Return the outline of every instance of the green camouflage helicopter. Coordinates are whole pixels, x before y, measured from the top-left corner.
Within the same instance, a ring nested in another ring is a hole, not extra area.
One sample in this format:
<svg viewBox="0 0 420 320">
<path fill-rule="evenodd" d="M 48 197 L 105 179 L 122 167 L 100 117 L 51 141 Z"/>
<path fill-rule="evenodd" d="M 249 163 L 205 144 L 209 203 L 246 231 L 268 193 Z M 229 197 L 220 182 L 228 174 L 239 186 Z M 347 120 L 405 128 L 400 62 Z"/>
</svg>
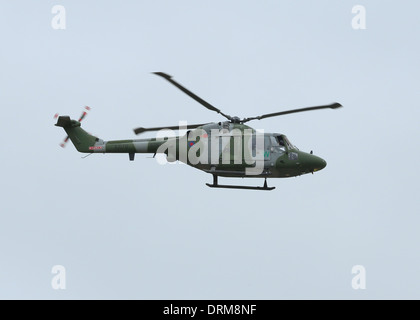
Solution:
<svg viewBox="0 0 420 320">
<path fill-rule="evenodd" d="M 91 108 L 87 107 L 78 121 L 72 119 L 68 116 L 56 116 L 57 120 L 56 126 L 62 127 L 68 135 L 60 146 L 64 147 L 65 143 L 70 139 L 78 151 L 84 153 L 128 153 L 130 162 L 134 160 L 135 153 L 165 154 L 168 162 L 180 161 L 201 170 L 213 175 L 213 183 L 206 185 L 213 188 L 247 189 L 256 190 L 272 190 L 276 187 L 267 187 L 267 178 L 279 178 L 292 177 L 314 172 L 325 168 L 327 161 L 310 153 L 302 152 L 292 144 L 284 134 L 274 133 L 262 133 L 246 125 L 246 122 L 294 113 L 324 109 L 335 109 L 343 106 L 338 103 L 297 109 L 267 114 L 259 116 L 241 119 L 235 116 L 229 116 L 196 95 L 172 79 L 172 77 L 162 72 L 155 72 L 155 74 L 164 78 L 192 98 L 208 109 L 216 112 L 226 118 L 225 122 L 148 128 L 139 127 L 133 130 L 137 135 L 148 131 L 171 130 L 188 130 L 185 135 L 166 134 L 162 137 L 145 139 L 105 141 L 89 134 L 81 128 L 81 122 Z M 264 178 L 264 186 L 222 185 L 217 182 L 219 177 Z"/>
</svg>

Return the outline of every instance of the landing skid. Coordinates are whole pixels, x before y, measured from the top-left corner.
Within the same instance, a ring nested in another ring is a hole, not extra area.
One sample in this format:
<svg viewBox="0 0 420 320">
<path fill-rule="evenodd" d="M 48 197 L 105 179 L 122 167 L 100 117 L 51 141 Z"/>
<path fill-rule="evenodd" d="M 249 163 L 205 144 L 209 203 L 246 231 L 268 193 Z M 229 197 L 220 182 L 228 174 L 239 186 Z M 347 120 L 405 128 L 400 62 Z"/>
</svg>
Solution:
<svg viewBox="0 0 420 320">
<path fill-rule="evenodd" d="M 218 176 L 214 175 L 213 176 L 213 184 L 206 183 L 206 185 L 212 188 L 219 188 L 234 189 L 238 189 L 257 190 L 264 190 L 269 191 L 275 189 L 275 187 L 268 187 L 266 177 L 265 179 L 263 187 L 253 186 L 232 185 L 219 185 L 218 182 Z"/>
</svg>

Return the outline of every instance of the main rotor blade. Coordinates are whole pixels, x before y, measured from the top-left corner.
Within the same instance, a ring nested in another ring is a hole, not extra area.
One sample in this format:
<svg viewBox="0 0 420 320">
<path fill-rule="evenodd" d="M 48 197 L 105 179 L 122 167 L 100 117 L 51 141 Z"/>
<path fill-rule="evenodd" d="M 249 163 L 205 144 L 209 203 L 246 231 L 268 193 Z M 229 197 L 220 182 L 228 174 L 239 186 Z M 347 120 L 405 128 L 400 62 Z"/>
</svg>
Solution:
<svg viewBox="0 0 420 320">
<path fill-rule="evenodd" d="M 266 119 L 264 118 L 279 116 L 294 113 L 316 110 L 331 108 L 329 109 L 334 109 L 342 107 L 343 106 L 339 103 L 336 102 L 329 105 L 325 105 L 296 109 L 285 111 L 267 114 L 261 115 L 261 116 L 245 118 L 240 122 L 244 123 L 253 120 L 257 120 Z"/>
<path fill-rule="evenodd" d="M 147 128 L 139 127 L 133 130 L 136 135 L 140 134 L 144 132 L 153 131 L 158 131 L 164 129 L 172 130 L 176 130 L 180 129 L 180 126 L 183 129 L 193 129 L 204 125 L 206 124 L 192 124 L 194 125 L 178 126 L 173 126 L 159 127 Z"/>
<path fill-rule="evenodd" d="M 232 116 L 224 114 L 221 110 L 215 107 L 209 103 L 199 97 L 184 87 L 180 84 L 173 80 L 172 81 L 172 76 L 169 75 L 162 72 L 152 72 L 155 74 L 164 78 L 175 86 L 182 91 L 195 100 L 208 109 L 216 112 L 227 118 L 228 120 L 232 120 Z"/>
</svg>

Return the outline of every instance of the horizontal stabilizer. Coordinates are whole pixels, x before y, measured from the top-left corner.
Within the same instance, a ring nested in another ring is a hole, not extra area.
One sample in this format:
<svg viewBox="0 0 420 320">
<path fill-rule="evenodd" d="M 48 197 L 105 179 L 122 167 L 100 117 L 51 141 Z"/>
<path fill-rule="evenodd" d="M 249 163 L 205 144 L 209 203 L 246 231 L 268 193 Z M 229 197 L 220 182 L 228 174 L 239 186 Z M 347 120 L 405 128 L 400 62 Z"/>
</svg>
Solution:
<svg viewBox="0 0 420 320">
<path fill-rule="evenodd" d="M 59 116 L 56 124 L 54 125 L 56 126 L 65 128 L 66 127 L 70 127 L 71 125 L 71 120 L 69 116 Z"/>
</svg>

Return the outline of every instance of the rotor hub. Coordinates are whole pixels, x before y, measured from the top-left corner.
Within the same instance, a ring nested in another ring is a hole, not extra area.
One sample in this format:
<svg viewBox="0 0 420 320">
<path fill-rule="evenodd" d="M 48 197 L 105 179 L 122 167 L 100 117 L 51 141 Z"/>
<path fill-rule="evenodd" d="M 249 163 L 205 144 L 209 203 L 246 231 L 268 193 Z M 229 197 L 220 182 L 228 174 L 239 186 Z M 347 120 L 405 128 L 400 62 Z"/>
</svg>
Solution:
<svg viewBox="0 0 420 320">
<path fill-rule="evenodd" d="M 235 116 L 231 118 L 231 122 L 234 123 L 239 124 L 241 121 L 239 117 Z"/>
</svg>

